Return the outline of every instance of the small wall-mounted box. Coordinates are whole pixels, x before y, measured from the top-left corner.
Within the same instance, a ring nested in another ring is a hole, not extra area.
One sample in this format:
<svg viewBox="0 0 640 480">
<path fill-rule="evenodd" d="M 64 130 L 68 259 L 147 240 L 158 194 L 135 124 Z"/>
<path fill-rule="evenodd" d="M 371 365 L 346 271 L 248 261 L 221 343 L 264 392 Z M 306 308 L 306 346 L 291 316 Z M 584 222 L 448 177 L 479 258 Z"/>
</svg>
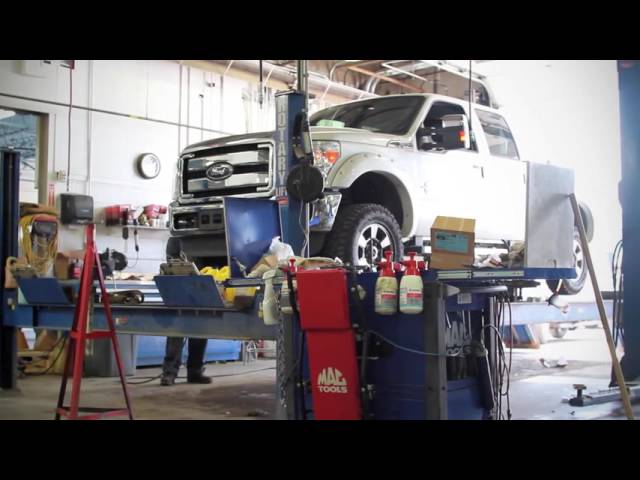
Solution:
<svg viewBox="0 0 640 480">
<path fill-rule="evenodd" d="M 60 201 L 61 223 L 66 225 L 71 224 L 89 224 L 93 222 L 93 198 L 90 196 L 77 194 L 63 193 L 60 196 Z"/>
<path fill-rule="evenodd" d="M 55 75 L 59 62 L 55 60 L 19 60 L 19 73 L 28 76 L 42 78 L 49 78 Z"/>
</svg>

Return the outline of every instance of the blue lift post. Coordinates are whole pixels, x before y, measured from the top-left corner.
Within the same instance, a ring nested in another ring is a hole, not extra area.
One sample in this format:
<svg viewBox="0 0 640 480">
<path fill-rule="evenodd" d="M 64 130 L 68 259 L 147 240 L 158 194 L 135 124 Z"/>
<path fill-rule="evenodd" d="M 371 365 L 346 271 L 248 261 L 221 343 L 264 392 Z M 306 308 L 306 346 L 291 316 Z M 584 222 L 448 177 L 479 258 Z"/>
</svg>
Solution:
<svg viewBox="0 0 640 480">
<path fill-rule="evenodd" d="M 296 255 L 300 255 L 305 241 L 305 234 L 303 228 L 308 222 L 307 206 L 300 201 L 288 196 L 286 189 L 286 182 L 288 173 L 296 164 L 293 148 L 294 143 L 302 140 L 294 138 L 294 127 L 296 118 L 305 108 L 305 94 L 297 91 L 290 91 L 277 94 L 275 98 L 276 106 L 276 140 L 275 144 L 276 154 L 276 198 L 279 204 L 283 235 L 283 241 L 291 245 Z"/>
<path fill-rule="evenodd" d="M 288 196 L 286 189 L 287 174 L 296 164 L 293 148 L 295 143 L 300 143 L 302 139 L 296 137 L 294 132 L 296 117 L 306 109 L 306 97 L 303 91 L 287 91 L 275 95 L 276 107 L 276 199 L 279 205 L 283 236 L 282 241 L 291 245 L 295 255 L 308 256 L 308 246 L 302 253 L 308 221 L 307 206 L 300 201 Z M 282 321 L 278 327 L 277 339 L 278 357 L 282 357 L 277 372 L 277 418 L 282 419 L 305 418 L 305 414 L 298 413 L 306 408 L 297 394 L 294 382 L 285 377 L 293 377 L 294 372 L 286 373 L 296 362 L 295 357 L 301 346 L 300 330 L 294 321 Z"/>
<path fill-rule="evenodd" d="M 17 353 L 16 328 L 7 324 L 7 319 L 11 314 L 10 310 L 17 302 L 17 293 L 13 290 L 5 289 L 5 268 L 8 257 L 17 256 L 17 239 L 19 202 L 18 198 L 19 186 L 19 152 L 3 150 L 0 153 L 0 185 L 3 189 L 0 193 L 0 211 L 2 215 L 2 222 L 0 222 L 0 285 L 2 301 L 0 308 L 0 389 L 11 389 L 16 387 L 17 371 Z"/>
<path fill-rule="evenodd" d="M 620 201 L 622 205 L 623 235 L 623 244 L 627 247 L 624 253 L 622 267 L 624 274 L 623 312 L 624 332 L 624 355 L 620 363 L 626 380 L 634 380 L 640 376 L 640 321 L 638 317 L 640 310 L 640 253 L 635 249 L 640 243 L 640 75 L 640 61 L 619 60 L 618 64 L 620 105 L 621 133 L 621 153 L 622 161 L 620 191 Z"/>
</svg>

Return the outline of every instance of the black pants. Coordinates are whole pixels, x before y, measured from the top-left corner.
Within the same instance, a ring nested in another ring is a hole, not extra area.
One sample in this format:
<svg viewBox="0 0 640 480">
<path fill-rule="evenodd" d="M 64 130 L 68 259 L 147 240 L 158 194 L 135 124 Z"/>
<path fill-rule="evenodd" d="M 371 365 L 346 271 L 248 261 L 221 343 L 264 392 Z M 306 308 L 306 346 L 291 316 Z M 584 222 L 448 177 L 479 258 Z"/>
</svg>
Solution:
<svg viewBox="0 0 640 480">
<path fill-rule="evenodd" d="M 184 342 L 184 338 L 178 337 L 167 337 L 165 356 L 163 364 L 163 374 L 177 376 L 181 363 L 182 353 Z M 196 375 L 202 371 L 204 363 L 204 358 L 207 345 L 207 339 L 193 338 L 189 338 L 187 366 L 188 375 Z"/>
</svg>

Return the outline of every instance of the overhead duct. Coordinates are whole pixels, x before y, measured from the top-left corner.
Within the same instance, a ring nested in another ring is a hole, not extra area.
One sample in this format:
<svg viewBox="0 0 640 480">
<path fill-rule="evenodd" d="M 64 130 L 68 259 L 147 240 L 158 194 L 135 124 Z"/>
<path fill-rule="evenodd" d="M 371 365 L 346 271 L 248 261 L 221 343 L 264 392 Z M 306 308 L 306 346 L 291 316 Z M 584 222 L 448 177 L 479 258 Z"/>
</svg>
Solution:
<svg viewBox="0 0 640 480">
<path fill-rule="evenodd" d="M 328 77 L 313 72 L 309 72 L 308 83 L 309 90 L 323 95 L 329 94 L 349 99 L 355 99 L 376 97 L 377 95 L 352 87 L 337 82 L 331 81 Z M 267 74 L 267 78 L 276 81 L 281 82 L 291 87 L 295 86 L 297 80 L 295 67 L 285 66 L 280 66 L 269 62 L 263 61 L 263 69 Z M 259 60 L 235 60 L 230 70 L 237 70 L 249 73 L 258 77 L 259 73 Z M 209 62 L 226 69 L 230 62 L 223 60 L 210 60 Z M 198 67 L 203 68 L 200 61 Z M 186 61 L 183 63 L 190 63 Z"/>
</svg>

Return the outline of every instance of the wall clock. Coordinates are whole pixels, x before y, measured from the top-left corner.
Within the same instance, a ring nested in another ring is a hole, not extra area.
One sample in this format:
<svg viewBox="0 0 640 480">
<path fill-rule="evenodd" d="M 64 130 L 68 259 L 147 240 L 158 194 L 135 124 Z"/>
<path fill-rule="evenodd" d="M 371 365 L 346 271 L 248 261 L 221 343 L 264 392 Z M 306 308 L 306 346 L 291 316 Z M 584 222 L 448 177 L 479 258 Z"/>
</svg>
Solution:
<svg viewBox="0 0 640 480">
<path fill-rule="evenodd" d="M 137 170 L 140 176 L 146 179 L 151 179 L 155 178 L 159 175 L 161 168 L 161 163 L 159 158 L 155 154 L 149 153 L 145 153 L 140 156 L 137 160 L 136 165 Z"/>
</svg>

